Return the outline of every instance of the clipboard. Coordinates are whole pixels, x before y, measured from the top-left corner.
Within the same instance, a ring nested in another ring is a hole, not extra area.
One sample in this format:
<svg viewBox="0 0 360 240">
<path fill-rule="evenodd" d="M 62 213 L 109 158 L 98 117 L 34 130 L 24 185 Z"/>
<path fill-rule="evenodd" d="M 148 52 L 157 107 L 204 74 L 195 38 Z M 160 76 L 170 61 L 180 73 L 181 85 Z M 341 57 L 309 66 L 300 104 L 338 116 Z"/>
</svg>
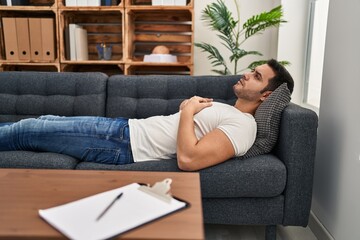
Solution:
<svg viewBox="0 0 360 240">
<path fill-rule="evenodd" d="M 190 206 L 188 202 L 174 197 L 169 194 L 171 179 L 166 179 L 151 186 L 138 183 L 134 183 L 115 189 L 104 192 L 75 201 L 62 205 L 47 209 L 39 210 L 39 216 L 67 237 L 71 239 L 88 239 L 86 240 L 107 239 L 116 236 L 186 208 Z M 111 208 L 98 220 L 99 216 L 108 208 L 111 203 Z M 116 202 L 114 200 L 118 198 Z"/>
</svg>

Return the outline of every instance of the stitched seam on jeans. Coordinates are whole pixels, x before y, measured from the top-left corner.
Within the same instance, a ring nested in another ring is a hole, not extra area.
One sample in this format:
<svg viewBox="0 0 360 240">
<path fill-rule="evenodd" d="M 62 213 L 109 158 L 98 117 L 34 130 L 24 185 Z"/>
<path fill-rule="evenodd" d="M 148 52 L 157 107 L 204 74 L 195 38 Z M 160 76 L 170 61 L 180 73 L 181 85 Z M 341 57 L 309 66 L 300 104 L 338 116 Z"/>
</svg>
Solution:
<svg viewBox="0 0 360 240">
<path fill-rule="evenodd" d="M 87 148 L 86 150 L 81 157 L 82 162 L 83 161 L 86 161 L 85 155 L 86 156 L 93 151 L 102 152 L 116 152 L 115 156 L 111 159 L 113 160 L 108 162 L 112 162 L 112 164 L 116 163 L 116 160 L 119 154 L 119 149 L 115 149 L 99 148 Z M 96 162 L 95 159 L 91 159 L 90 163 L 91 162 Z"/>
</svg>

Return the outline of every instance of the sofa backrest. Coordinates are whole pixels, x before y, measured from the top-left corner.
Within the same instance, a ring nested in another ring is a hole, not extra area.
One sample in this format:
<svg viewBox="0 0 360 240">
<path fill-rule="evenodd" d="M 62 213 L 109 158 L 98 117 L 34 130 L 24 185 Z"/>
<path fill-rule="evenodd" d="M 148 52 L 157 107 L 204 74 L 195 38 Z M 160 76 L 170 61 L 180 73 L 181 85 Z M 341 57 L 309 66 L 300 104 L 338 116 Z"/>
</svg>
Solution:
<svg viewBox="0 0 360 240">
<path fill-rule="evenodd" d="M 11 122 L 30 117 L 36 117 L 40 115 L 46 115 L 79 116 L 84 115 L 105 116 L 106 91 L 106 87 L 108 76 L 102 73 L 74 73 L 66 72 L 62 73 L 52 72 L 15 72 L 0 72 L 0 122 Z"/>
<path fill-rule="evenodd" d="M 230 104 L 234 104 L 236 100 L 232 87 L 239 79 L 239 76 L 181 76 L 161 75 L 143 76 L 132 76 L 112 75 L 108 81 L 108 91 L 106 111 L 106 116 L 111 117 L 144 118 L 156 115 L 167 115 L 172 114 L 178 111 L 181 101 L 195 95 L 212 98 L 216 101 L 218 101 Z"/>
</svg>

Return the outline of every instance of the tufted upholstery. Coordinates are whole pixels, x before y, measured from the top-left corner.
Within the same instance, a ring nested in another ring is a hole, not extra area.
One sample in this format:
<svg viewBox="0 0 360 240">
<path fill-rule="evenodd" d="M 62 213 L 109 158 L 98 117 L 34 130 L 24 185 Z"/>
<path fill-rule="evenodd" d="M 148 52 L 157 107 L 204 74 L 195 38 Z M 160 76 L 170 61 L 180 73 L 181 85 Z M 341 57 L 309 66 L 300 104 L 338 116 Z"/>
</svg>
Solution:
<svg viewBox="0 0 360 240">
<path fill-rule="evenodd" d="M 156 115 L 168 115 L 177 112 L 181 101 L 195 95 L 212 98 L 216 101 L 219 101 L 230 104 L 234 104 L 236 100 L 231 87 L 239 80 L 239 76 L 222 76 L 219 82 L 219 76 L 167 76 L 133 76 L 114 75 L 109 78 L 107 108 L 106 115 L 109 117 L 116 117 L 121 116 L 131 118 L 144 118 Z"/>
<path fill-rule="evenodd" d="M 107 76 L 102 73 L 68 73 L 58 74 L 43 72 L 3 72 L 0 76 L 0 122 L 11 122 L 30 117 L 35 117 L 49 114 L 67 116 L 76 116 L 85 115 L 104 116 L 105 112 L 104 110 L 105 106 Z"/>
</svg>

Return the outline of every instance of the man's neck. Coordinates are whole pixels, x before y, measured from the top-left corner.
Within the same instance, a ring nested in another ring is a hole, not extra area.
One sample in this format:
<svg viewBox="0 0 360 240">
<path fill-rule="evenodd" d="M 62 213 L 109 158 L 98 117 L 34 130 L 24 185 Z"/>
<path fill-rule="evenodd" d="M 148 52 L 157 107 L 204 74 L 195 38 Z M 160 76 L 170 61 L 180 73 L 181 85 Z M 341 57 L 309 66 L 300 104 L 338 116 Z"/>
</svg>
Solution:
<svg viewBox="0 0 360 240">
<path fill-rule="evenodd" d="M 238 98 L 234 106 L 236 108 L 242 112 L 244 113 L 248 113 L 252 115 L 255 115 L 255 112 L 258 107 L 259 106 L 261 102 L 256 103 L 252 102 L 244 101 Z"/>
</svg>

